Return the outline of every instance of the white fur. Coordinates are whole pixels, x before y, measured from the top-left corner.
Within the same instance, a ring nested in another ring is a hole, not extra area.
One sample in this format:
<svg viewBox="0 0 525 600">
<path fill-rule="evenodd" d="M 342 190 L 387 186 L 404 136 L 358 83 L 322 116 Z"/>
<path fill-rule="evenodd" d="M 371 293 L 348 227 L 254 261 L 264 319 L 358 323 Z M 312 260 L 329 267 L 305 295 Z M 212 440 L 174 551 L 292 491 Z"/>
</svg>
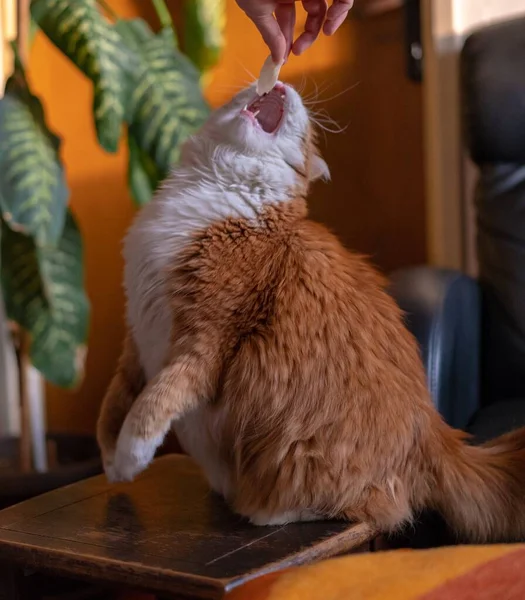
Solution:
<svg viewBox="0 0 525 600">
<path fill-rule="evenodd" d="M 298 94 L 287 86 L 284 118 L 276 134 L 267 134 L 241 113 L 243 107 L 254 99 L 254 87 L 241 91 L 230 103 L 214 112 L 200 132 L 184 145 L 180 163 L 151 203 L 140 212 L 125 241 L 125 287 L 128 301 L 127 320 L 134 337 L 147 379 L 152 379 L 167 361 L 170 344 L 172 314 L 167 296 L 167 274 L 196 232 L 205 230 L 213 224 L 232 217 L 256 221 L 261 210 L 269 204 L 285 202 L 293 198 L 293 188 L 297 180 L 297 169 L 304 170 L 304 137 L 307 131 L 309 118 Z M 184 449 L 201 464 L 215 490 L 227 496 L 229 492 L 227 469 L 221 463 L 216 450 L 222 429 L 220 412 L 211 413 L 204 405 L 174 425 Z M 118 441 L 117 451 L 111 468 L 113 477 L 124 478 L 132 477 L 149 463 L 152 457 L 152 444 L 159 444 L 159 439 L 149 443 L 127 437 L 125 426 Z M 315 162 L 316 175 L 327 176 L 328 170 L 320 156 Z"/>
<path fill-rule="evenodd" d="M 291 523 L 300 521 L 303 522 L 309 522 L 322 520 L 326 517 L 314 513 L 308 510 L 304 510 L 302 511 L 289 511 L 284 513 L 271 515 L 261 512 L 256 513 L 250 517 L 250 521 L 253 525 L 260 526 L 282 526 Z"/>
<path fill-rule="evenodd" d="M 153 459 L 156 451 L 162 442 L 164 436 L 152 439 L 144 439 L 133 436 L 131 432 L 132 426 L 127 418 L 124 423 L 118 439 L 116 450 L 113 459 L 110 470 L 107 474 L 110 481 L 130 481 L 139 473 L 148 466 Z"/>
</svg>

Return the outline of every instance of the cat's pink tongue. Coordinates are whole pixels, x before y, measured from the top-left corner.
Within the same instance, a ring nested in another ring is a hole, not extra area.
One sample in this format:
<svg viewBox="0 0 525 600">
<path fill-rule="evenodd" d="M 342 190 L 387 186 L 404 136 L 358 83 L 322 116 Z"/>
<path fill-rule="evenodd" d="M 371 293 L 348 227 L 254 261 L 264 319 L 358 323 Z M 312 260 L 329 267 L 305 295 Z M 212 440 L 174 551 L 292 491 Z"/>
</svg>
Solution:
<svg viewBox="0 0 525 600">
<path fill-rule="evenodd" d="M 261 104 L 258 115 L 256 117 L 264 131 L 270 133 L 276 130 L 281 120 L 283 112 L 283 108 L 282 103 L 278 97 L 278 95 L 270 92 L 267 96 L 262 104 Z"/>
<path fill-rule="evenodd" d="M 276 131 L 281 122 L 284 112 L 284 100 L 285 94 L 283 86 L 276 86 L 268 93 L 256 99 L 248 108 L 258 122 L 262 129 L 267 133 L 272 133 Z"/>
</svg>

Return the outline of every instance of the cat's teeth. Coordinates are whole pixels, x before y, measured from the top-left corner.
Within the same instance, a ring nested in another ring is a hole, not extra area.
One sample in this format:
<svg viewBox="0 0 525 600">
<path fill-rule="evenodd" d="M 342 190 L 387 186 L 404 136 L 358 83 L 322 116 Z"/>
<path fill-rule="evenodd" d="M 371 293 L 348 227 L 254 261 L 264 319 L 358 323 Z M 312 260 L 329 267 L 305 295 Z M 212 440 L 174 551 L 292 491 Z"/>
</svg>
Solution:
<svg viewBox="0 0 525 600">
<path fill-rule="evenodd" d="M 247 111 L 247 105 L 245 105 L 243 109 L 243 111 Z"/>
<path fill-rule="evenodd" d="M 260 110 L 258 110 L 252 114 L 254 115 L 252 116 L 257 117 L 258 113 L 259 115 Z"/>
</svg>

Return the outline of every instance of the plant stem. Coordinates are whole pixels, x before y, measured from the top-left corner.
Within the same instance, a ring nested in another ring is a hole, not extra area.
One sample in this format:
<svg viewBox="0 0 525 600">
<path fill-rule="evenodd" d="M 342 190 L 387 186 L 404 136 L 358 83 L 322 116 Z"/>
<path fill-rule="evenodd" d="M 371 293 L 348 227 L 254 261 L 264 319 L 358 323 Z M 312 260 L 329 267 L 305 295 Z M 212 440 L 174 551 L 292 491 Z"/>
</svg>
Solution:
<svg viewBox="0 0 525 600">
<path fill-rule="evenodd" d="M 162 28 L 174 28 L 173 21 L 164 0 L 152 0 L 154 6 Z"/>
<path fill-rule="evenodd" d="M 17 5 L 17 39 L 16 41 L 20 60 L 25 67 L 27 64 L 29 48 L 30 22 L 30 5 L 29 0 L 18 0 Z"/>
<path fill-rule="evenodd" d="M 118 14 L 113 10 L 105 0 L 96 0 L 98 5 L 114 20 L 118 20 L 119 18 Z"/>
<path fill-rule="evenodd" d="M 32 466 L 32 443 L 30 425 L 30 411 L 28 374 L 30 365 L 29 358 L 29 342 L 28 335 L 22 328 L 18 328 L 17 333 L 17 352 L 16 352 L 18 364 L 20 408 L 20 429 L 19 450 L 20 470 L 26 473 L 30 471 Z"/>
<path fill-rule="evenodd" d="M 18 380 L 20 408 L 20 423 L 19 456 L 21 472 L 29 472 L 32 466 L 31 453 L 32 445 L 30 425 L 28 386 L 29 352 L 29 340 L 26 332 L 20 327 L 17 332 L 17 354 L 19 382 Z M 16 50 L 21 63 L 25 67 L 28 61 L 30 28 L 30 0 L 17 0 L 17 27 Z"/>
</svg>

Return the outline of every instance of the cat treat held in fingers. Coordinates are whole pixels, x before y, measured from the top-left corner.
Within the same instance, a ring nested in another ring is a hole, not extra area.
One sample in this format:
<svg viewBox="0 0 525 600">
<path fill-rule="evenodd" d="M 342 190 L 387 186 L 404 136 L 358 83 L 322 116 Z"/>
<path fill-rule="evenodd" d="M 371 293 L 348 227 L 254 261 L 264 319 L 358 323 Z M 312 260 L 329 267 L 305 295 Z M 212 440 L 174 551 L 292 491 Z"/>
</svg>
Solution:
<svg viewBox="0 0 525 600">
<path fill-rule="evenodd" d="M 253 86 L 240 92 L 227 104 L 214 112 L 200 131 L 185 143 L 180 162 L 151 203 L 141 210 L 127 236 L 124 249 L 128 332 L 115 376 L 104 399 L 97 429 L 107 475 L 112 481 L 129 480 L 148 466 L 167 432 L 173 427 L 182 446 L 202 468 L 212 488 L 227 499 L 233 510 L 259 525 L 276 525 L 291 521 L 336 518 L 365 522 L 374 528 L 389 532 L 409 523 L 417 512 L 427 507 L 439 510 L 460 537 L 473 540 L 507 540 L 525 537 L 525 434 L 520 430 L 481 447 L 467 445 L 464 434 L 448 427 L 436 411 L 429 396 L 417 344 L 404 325 L 400 311 L 385 289 L 383 278 L 359 256 L 346 250 L 323 226 L 308 220 L 306 197 L 311 183 L 330 174 L 317 149 L 314 127 L 297 91 L 279 82 L 262 97 Z"/>
</svg>

